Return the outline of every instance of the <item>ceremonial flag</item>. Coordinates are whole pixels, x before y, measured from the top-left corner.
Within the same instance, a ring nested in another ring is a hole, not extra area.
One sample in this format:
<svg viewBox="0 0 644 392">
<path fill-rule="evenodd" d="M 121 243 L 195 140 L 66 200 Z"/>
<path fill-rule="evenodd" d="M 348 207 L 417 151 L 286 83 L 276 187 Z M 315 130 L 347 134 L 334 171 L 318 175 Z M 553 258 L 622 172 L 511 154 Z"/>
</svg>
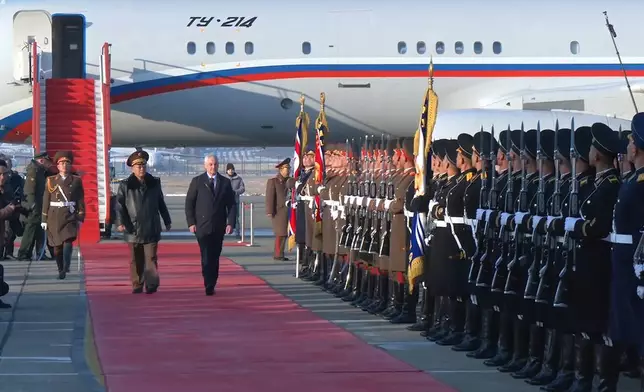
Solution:
<svg viewBox="0 0 644 392">
<path fill-rule="evenodd" d="M 425 194 L 426 182 L 426 167 L 427 155 L 430 149 L 432 136 L 437 116 L 438 102 L 438 97 L 433 90 L 433 61 L 430 59 L 428 88 L 426 90 L 420 116 L 419 125 L 415 135 L 414 142 L 415 167 L 416 171 L 415 182 L 415 196 L 421 196 Z M 410 238 L 410 251 L 408 257 L 408 269 L 407 271 L 410 293 L 417 279 L 424 275 L 424 246 L 425 230 L 424 226 L 426 219 L 426 213 L 415 212 L 412 221 L 412 226 Z"/>
<path fill-rule="evenodd" d="M 304 154 L 304 150 L 307 144 L 307 138 L 308 128 L 310 124 L 310 119 L 308 115 L 304 110 L 304 105 L 305 99 L 303 95 L 300 99 L 301 106 L 301 110 L 296 120 L 296 129 L 293 162 L 293 177 L 296 181 L 301 178 L 303 168 L 301 160 Z M 288 250 L 290 251 L 296 246 L 296 238 L 295 240 L 297 221 L 296 205 L 297 182 L 295 187 L 291 192 L 291 208 L 289 209 L 288 242 Z"/>
<path fill-rule="evenodd" d="M 325 135 L 328 130 L 328 125 L 325 113 L 325 93 L 321 93 L 320 98 L 321 107 L 319 115 L 316 121 L 316 139 L 315 162 L 315 169 L 314 177 L 316 184 L 323 186 L 325 181 L 326 172 L 325 159 Z M 317 233 L 322 232 L 321 200 L 318 193 L 314 198 L 314 210 L 313 212 L 316 225 Z"/>
</svg>

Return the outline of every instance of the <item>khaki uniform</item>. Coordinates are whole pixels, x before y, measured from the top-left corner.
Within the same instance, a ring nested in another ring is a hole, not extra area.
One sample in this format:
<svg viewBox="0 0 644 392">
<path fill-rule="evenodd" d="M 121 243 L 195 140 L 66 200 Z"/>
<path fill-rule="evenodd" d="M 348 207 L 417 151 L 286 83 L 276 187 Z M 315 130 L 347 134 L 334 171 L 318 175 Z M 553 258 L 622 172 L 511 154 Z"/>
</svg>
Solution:
<svg viewBox="0 0 644 392">
<path fill-rule="evenodd" d="M 302 202 L 306 203 L 305 204 L 306 230 L 306 246 L 311 249 L 313 249 L 314 227 L 313 208 L 312 210 L 314 196 L 315 196 L 317 187 L 315 183 L 314 174 L 313 172 L 309 177 L 303 189 Z"/>
<path fill-rule="evenodd" d="M 332 201 L 337 200 L 337 195 L 340 189 L 339 185 L 342 179 L 335 171 L 330 171 L 326 180 L 324 189 L 321 190 L 320 194 L 320 198 L 322 205 L 322 250 L 328 257 L 332 258 L 335 253 L 336 235 L 336 231 L 340 229 L 340 227 L 336 228 L 336 222 L 332 217 Z"/>
<path fill-rule="evenodd" d="M 389 270 L 393 272 L 405 272 L 407 265 L 407 254 L 409 246 L 407 221 L 404 210 L 407 192 L 410 185 L 414 180 L 415 176 L 415 170 L 411 168 L 403 171 L 399 176 L 394 193 L 394 199 L 388 209 L 393 215 L 391 227 L 391 242 L 389 264 Z"/>
<path fill-rule="evenodd" d="M 42 214 L 42 222 L 47 223 L 48 231 L 48 242 L 54 247 L 60 247 L 66 242 L 73 242 L 78 236 L 79 223 L 84 221 L 85 213 L 84 190 L 81 178 L 76 175 L 68 175 L 64 180 L 60 174 L 47 178 L 45 191 L 43 195 Z"/>
<path fill-rule="evenodd" d="M 385 198 L 379 205 L 377 210 L 383 212 L 383 217 L 380 229 L 381 237 L 379 240 L 382 249 L 382 241 L 384 234 L 389 230 L 390 250 L 391 248 L 391 242 L 393 237 L 391 231 L 393 226 L 391 221 L 388 228 L 387 217 L 389 213 L 385 206 L 386 200 L 386 193 Z M 390 256 L 378 256 L 378 267 L 383 270 L 390 271 Z M 393 185 L 395 192 L 397 185 L 401 178 L 400 175 L 401 171 L 396 169 L 391 172 L 390 177 L 386 178 L 387 182 L 391 181 Z"/>
<path fill-rule="evenodd" d="M 286 204 L 288 197 L 288 189 L 294 186 L 294 182 L 292 178 L 284 178 L 279 174 L 267 181 L 266 189 L 265 204 L 266 214 L 271 216 L 272 226 L 273 231 L 276 238 L 274 257 L 284 257 L 284 251 L 288 230 L 289 207 Z"/>
</svg>

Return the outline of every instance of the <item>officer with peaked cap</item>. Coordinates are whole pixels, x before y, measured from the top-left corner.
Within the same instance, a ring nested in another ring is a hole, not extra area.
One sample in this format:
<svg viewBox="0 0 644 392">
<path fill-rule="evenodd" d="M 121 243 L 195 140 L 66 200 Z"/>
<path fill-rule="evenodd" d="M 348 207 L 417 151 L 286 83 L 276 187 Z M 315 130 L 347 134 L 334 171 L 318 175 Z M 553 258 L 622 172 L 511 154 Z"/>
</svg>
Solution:
<svg viewBox="0 0 644 392">
<path fill-rule="evenodd" d="M 27 165 L 24 189 L 24 197 L 23 206 L 29 213 L 26 217 L 24 230 L 19 250 L 17 256 L 18 260 L 31 260 L 34 246 L 35 244 L 38 254 L 46 244 L 46 240 L 43 244 L 44 235 L 41 227 L 42 203 L 46 179 L 51 174 L 52 165 L 51 158 L 47 152 L 43 152 L 35 155 L 31 162 Z M 50 247 L 50 252 L 53 258 L 52 249 Z"/>
<path fill-rule="evenodd" d="M 119 183 L 116 200 L 119 226 L 118 230 L 123 232 L 124 241 L 128 244 L 130 252 L 130 279 L 133 294 L 142 293 L 144 288 L 148 294 L 154 294 L 158 289 L 159 285 L 158 262 L 158 243 L 161 239 L 162 226 L 161 219 L 162 217 L 166 230 L 171 230 L 171 218 L 165 201 L 160 179 L 149 174 L 146 169 L 150 154 L 142 150 L 131 153 L 126 162 L 127 166 L 131 167 L 132 172 L 130 176 Z"/>
<path fill-rule="evenodd" d="M 341 227 L 337 207 L 341 190 L 346 178 L 342 173 L 344 168 L 342 154 L 339 143 L 328 146 L 331 154 L 329 161 L 325 163 L 329 169 L 325 180 L 326 180 L 324 187 L 320 192 L 320 196 L 322 203 L 322 228 L 323 254 L 324 262 L 322 266 L 323 270 L 319 280 L 314 283 L 327 289 L 331 287 L 328 283 L 330 278 L 335 257 L 337 240 L 337 234 Z"/>
<path fill-rule="evenodd" d="M 296 242 L 299 249 L 300 261 L 300 267 L 303 274 L 308 270 L 308 266 L 307 247 L 310 243 L 310 236 L 312 233 L 312 228 L 306 213 L 309 202 L 306 192 L 306 188 L 308 180 L 312 176 L 314 167 L 314 151 L 308 150 L 302 157 L 302 171 L 300 176 L 294 184 L 294 190 L 296 193 L 297 206 L 296 207 Z"/>
<path fill-rule="evenodd" d="M 414 138 L 408 137 L 401 140 L 400 144 L 401 148 L 398 163 L 399 179 L 394 190 L 394 197 L 392 201 L 385 205 L 385 209 L 392 215 L 391 232 L 391 242 L 389 262 L 389 269 L 398 282 L 399 297 L 404 290 L 401 312 L 390 319 L 391 324 L 412 324 L 416 322 L 416 308 L 419 292 L 417 286 L 410 289 L 408 285 L 408 276 L 404 273 L 408 272 L 409 238 L 409 229 L 410 205 L 415 193 L 414 180 L 416 174 L 414 160 Z"/>
<path fill-rule="evenodd" d="M 58 171 L 57 175 L 47 178 L 45 191 L 43 197 L 42 220 L 41 227 L 48 232 L 48 242 L 53 246 L 60 279 L 65 279 L 66 274 L 69 270 L 73 250 L 72 245 L 78 235 L 80 224 L 84 221 L 85 215 L 84 188 L 80 177 L 72 174 L 73 155 L 71 151 L 58 151 L 54 158 Z"/>
<path fill-rule="evenodd" d="M 591 128 L 592 141 L 588 156 L 589 164 L 596 169 L 596 176 L 590 195 L 584 199 L 580 199 L 579 217 L 570 216 L 565 219 L 564 229 L 578 243 L 575 258 L 577 263 L 570 280 L 570 319 L 572 328 L 582 339 L 576 347 L 576 377 L 573 387 L 582 390 L 590 389 L 593 377 L 592 365 L 597 354 L 600 383 L 610 389 L 616 378 L 620 353 L 606 336 L 610 297 L 610 282 L 611 266 L 604 261 L 611 256 L 611 243 L 605 240 L 612 231 L 612 213 L 620 186 L 619 172 L 613 167 L 613 160 L 622 147 L 618 134 L 603 123 L 595 123 Z M 607 342 L 596 349 L 592 342 Z"/>
<path fill-rule="evenodd" d="M 309 173 L 306 180 L 302 179 L 303 186 L 301 194 L 301 200 L 304 204 L 306 227 L 306 244 L 305 251 L 302 257 L 304 268 L 304 273 L 299 277 L 304 280 L 317 280 L 319 276 L 315 275 L 320 271 L 315 269 L 315 261 L 318 250 L 321 250 L 321 242 L 314 233 L 315 223 L 313 216 L 313 212 L 314 198 L 317 193 L 317 186 L 315 182 L 315 151 L 309 150 L 306 155 L 306 157 L 303 161 L 310 164 Z"/>
<path fill-rule="evenodd" d="M 632 345 L 638 347 L 640 357 L 640 371 L 644 370 L 644 309 L 644 252 L 641 248 L 642 234 L 644 227 L 644 206 L 642 202 L 644 195 L 644 113 L 637 113 L 632 120 L 632 132 L 629 136 L 629 141 L 624 159 L 633 163 L 635 171 L 629 179 L 625 180 L 619 192 L 618 199 L 614 211 L 614 232 L 611 236 L 613 244 L 612 251 L 612 269 L 611 302 L 609 322 L 609 336 L 616 347 L 628 347 Z M 617 383 L 618 369 L 611 368 L 610 377 L 606 380 L 609 387 L 614 388 Z M 644 377 L 644 372 L 639 376 Z"/>
<path fill-rule="evenodd" d="M 288 261 L 284 254 L 288 232 L 288 224 L 289 210 L 290 206 L 288 196 L 288 190 L 293 187 L 294 182 L 290 176 L 290 158 L 287 158 L 275 166 L 278 171 L 277 175 L 267 181 L 265 198 L 266 214 L 272 221 L 272 227 L 275 238 L 273 259 L 281 261 Z"/>
</svg>

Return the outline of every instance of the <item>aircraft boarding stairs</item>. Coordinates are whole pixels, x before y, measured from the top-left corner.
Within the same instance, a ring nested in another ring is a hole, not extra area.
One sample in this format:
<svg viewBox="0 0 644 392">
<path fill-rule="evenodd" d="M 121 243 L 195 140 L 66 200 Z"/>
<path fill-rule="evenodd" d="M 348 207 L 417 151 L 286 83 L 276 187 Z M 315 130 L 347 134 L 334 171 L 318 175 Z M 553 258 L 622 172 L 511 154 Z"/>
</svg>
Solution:
<svg viewBox="0 0 644 392">
<path fill-rule="evenodd" d="M 56 152 L 64 150 L 72 151 L 74 156 L 73 169 L 82 176 L 86 209 L 84 223 L 81 228 L 79 241 L 94 243 L 99 241 L 110 221 L 110 198 L 111 194 L 108 156 L 111 143 L 110 94 L 110 45 L 106 43 L 103 47 L 101 58 L 101 79 L 71 79 L 53 78 L 41 80 L 37 77 L 33 79 L 32 144 L 36 153 L 46 151 L 53 157 Z M 33 75 L 40 75 L 37 46 L 34 41 L 32 48 L 32 56 Z"/>
</svg>

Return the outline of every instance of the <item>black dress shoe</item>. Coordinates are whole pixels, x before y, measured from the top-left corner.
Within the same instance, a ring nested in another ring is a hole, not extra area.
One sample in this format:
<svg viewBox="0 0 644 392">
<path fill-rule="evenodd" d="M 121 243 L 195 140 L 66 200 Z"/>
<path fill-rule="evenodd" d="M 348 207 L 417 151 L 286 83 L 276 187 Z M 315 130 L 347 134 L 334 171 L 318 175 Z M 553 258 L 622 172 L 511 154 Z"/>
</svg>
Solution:
<svg viewBox="0 0 644 392">
<path fill-rule="evenodd" d="M 5 303 L 1 300 L 0 301 L 0 309 L 7 309 L 12 308 L 12 305 Z"/>
<path fill-rule="evenodd" d="M 140 288 L 135 288 L 132 290 L 132 294 L 139 294 L 143 292 L 143 288 L 142 287 Z"/>
<path fill-rule="evenodd" d="M 159 287 L 146 287 L 146 294 L 153 294 L 157 292 L 158 288 Z"/>
<path fill-rule="evenodd" d="M 213 296 L 215 293 L 215 288 L 213 287 L 206 287 L 205 292 L 206 295 L 209 296 Z"/>
<path fill-rule="evenodd" d="M 58 279 L 60 280 L 64 280 L 66 277 L 66 272 L 64 271 L 60 271 L 58 274 Z"/>
</svg>

